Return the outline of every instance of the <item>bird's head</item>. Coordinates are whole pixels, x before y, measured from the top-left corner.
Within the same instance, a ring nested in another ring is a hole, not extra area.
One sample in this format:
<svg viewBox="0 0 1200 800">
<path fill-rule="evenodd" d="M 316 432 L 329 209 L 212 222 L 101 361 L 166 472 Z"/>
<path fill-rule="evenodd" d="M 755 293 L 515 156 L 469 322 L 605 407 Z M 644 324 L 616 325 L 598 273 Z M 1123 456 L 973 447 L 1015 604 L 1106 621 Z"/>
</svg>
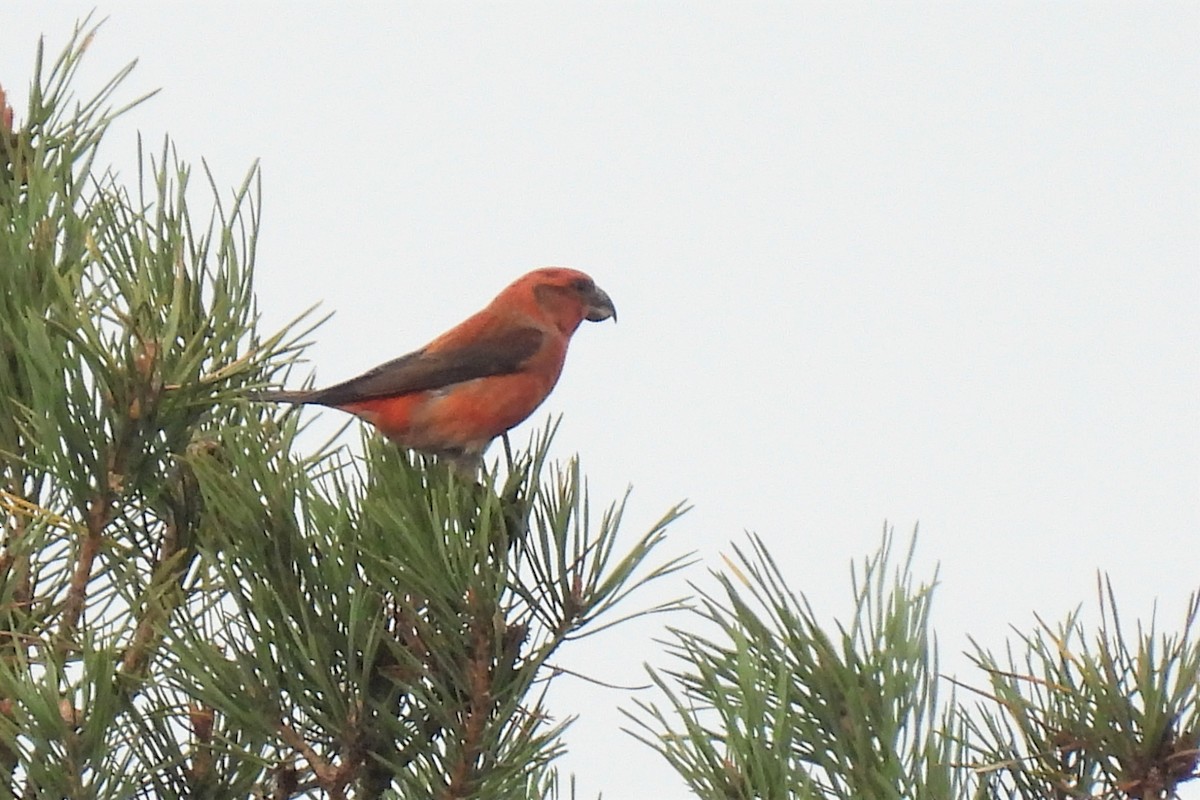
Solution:
<svg viewBox="0 0 1200 800">
<path fill-rule="evenodd" d="M 611 318 L 615 321 L 617 316 L 614 304 L 608 294 L 597 286 L 589 275 L 577 270 L 560 267 L 548 267 L 531 271 L 511 285 L 508 290 L 528 291 L 530 299 L 535 303 L 540 314 L 550 319 L 566 334 L 572 333 L 583 320 L 596 322 Z"/>
</svg>

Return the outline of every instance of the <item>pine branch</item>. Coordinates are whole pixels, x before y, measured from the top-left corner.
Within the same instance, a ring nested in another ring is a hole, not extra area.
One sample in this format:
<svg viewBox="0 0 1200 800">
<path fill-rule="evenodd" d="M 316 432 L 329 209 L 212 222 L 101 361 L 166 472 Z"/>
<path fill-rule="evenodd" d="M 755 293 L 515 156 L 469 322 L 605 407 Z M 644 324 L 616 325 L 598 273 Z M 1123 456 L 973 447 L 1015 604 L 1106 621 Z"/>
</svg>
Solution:
<svg viewBox="0 0 1200 800">
<path fill-rule="evenodd" d="M 749 552 L 735 546 L 735 558 L 727 560 L 728 574 L 715 573 L 721 594 L 700 593 L 694 626 L 715 633 L 707 637 L 686 629 L 673 628 L 669 649 L 681 667 L 671 671 L 650 670 L 650 676 L 667 701 L 666 709 L 642 700 L 628 716 L 637 726 L 629 732 L 662 754 L 700 798 L 800 797 L 855 798 L 965 797 L 966 776 L 949 766 L 956 760 L 953 717 L 937 703 L 936 655 L 926 632 L 931 585 L 912 585 L 910 552 L 890 582 L 892 534 L 886 533 L 880 551 L 851 573 L 856 608 L 849 623 L 823 627 L 803 596 L 794 595 L 761 540 L 752 536 Z"/>
<path fill-rule="evenodd" d="M 1093 646 L 1076 613 L 1059 627 L 1040 622 L 1036 632 L 1022 636 L 1023 657 L 1009 652 L 1007 667 L 1001 667 L 995 657 L 978 646 L 973 658 L 988 677 L 991 692 L 980 692 L 992 701 L 970 720 L 976 748 L 993 791 L 1027 796 L 1038 793 L 1065 798 L 1102 794 L 1134 799 L 1174 797 L 1180 785 L 1200 777 L 1200 643 L 1193 635 L 1200 612 L 1200 594 L 1190 597 L 1179 635 L 1158 635 L 1153 622 L 1132 639 L 1120 624 L 1113 585 L 1102 578 L 1099 589 L 1102 624 Z"/>
<path fill-rule="evenodd" d="M 93 31 L 79 29 L 60 58 L 44 65 L 40 47 L 29 106 L 22 119 L 0 101 L 0 321 L 0 518 L 5 533 L 0 556 L 0 771 L 12 796 L 131 796 L 152 786 L 177 795 L 187 786 L 207 786 L 211 796 L 227 796 L 220 787 L 246 787 L 247 766 L 223 764 L 211 729 L 221 718 L 183 714 L 190 698 L 163 683 L 165 666 L 179 657 L 164 647 L 165 625 L 176 607 L 187 607 L 198 591 L 188 576 L 195 563 L 195 537 L 204 513 L 187 466 L 194 442 L 202 450 L 224 426 L 262 423 L 230 400 L 244 383 L 262 383 L 294 361 L 300 343 L 289 329 L 264 337 L 257 333 L 252 283 L 258 200 L 254 171 L 205 227 L 190 222 L 186 166 L 169 157 L 170 145 L 148 171 L 139 151 L 140 184 L 133 193 L 95 165 L 96 149 L 113 119 L 132 106 L 112 102 L 129 68 L 122 70 L 93 96 L 75 100 L 72 87 Z M 179 732 L 191 726 L 195 751 L 189 754 Z"/>
</svg>

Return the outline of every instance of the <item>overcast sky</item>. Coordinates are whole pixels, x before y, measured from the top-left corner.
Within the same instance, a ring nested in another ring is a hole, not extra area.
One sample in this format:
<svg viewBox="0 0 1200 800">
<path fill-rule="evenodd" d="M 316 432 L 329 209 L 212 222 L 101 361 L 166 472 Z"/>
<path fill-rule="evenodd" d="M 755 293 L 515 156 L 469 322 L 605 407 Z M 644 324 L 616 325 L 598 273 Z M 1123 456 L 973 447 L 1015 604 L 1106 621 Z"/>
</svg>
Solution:
<svg viewBox="0 0 1200 800">
<path fill-rule="evenodd" d="M 257 292 L 269 328 L 317 302 L 333 316 L 308 354 L 319 384 L 338 381 L 418 346 L 485 303 L 512 278 L 538 265 L 569 265 L 588 271 L 616 302 L 621 321 L 579 330 L 560 385 L 533 421 L 563 413 L 558 453 L 581 453 L 595 499 L 615 498 L 632 484 L 628 540 L 682 498 L 696 506 L 672 531 L 670 553 L 695 550 L 711 568 L 747 528 L 762 535 L 792 581 L 823 614 L 846 611 L 849 563 L 875 549 L 885 519 L 905 536 L 919 521 L 918 572 L 941 566 L 934 613 L 944 669 L 979 684 L 963 657 L 968 635 L 999 649 L 1014 626 L 1094 607 L 1097 570 L 1111 575 L 1126 617 L 1148 616 L 1157 599 L 1160 623 L 1173 630 L 1200 578 L 1200 8 L 1196 4 L 992 3 L 905 5 L 670 3 L 467 5 L 304 4 L 102 2 L 97 13 L 108 18 L 85 63 L 80 89 L 98 88 L 123 62 L 140 59 L 124 95 L 164 90 L 114 128 L 105 154 L 131 181 L 137 131 L 156 149 L 168 131 L 187 160 L 207 159 L 220 185 L 231 186 L 260 158 L 265 192 Z M 666 763 L 618 730 L 627 695 L 566 681 L 553 699 L 559 714 L 581 713 L 561 766 L 578 774 L 582 796 L 640 799 L 686 796 Z M 21 118 L 38 35 L 56 54 L 92 3 L 6 2 L 0 13 L 0 78 Z M 564 663 L 615 682 L 642 683 L 641 662 L 656 659 L 661 620 L 579 645 Z M 326 411 L 320 424 L 333 431 L 342 419 Z M 708 586 L 702 566 L 687 576 Z"/>
</svg>

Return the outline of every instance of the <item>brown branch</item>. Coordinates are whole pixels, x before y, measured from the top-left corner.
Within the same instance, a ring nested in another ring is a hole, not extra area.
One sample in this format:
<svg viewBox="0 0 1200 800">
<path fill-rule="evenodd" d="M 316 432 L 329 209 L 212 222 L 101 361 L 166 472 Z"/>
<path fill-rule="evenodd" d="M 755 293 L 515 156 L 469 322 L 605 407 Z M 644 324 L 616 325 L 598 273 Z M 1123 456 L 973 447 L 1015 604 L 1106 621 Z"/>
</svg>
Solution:
<svg viewBox="0 0 1200 800">
<path fill-rule="evenodd" d="M 394 632 L 411 655 L 428 670 L 434 666 L 429 646 L 426 642 L 423 629 L 428 626 L 415 609 L 421 601 L 410 595 L 401 600 L 393 600 L 392 620 Z M 409 679 L 416 679 L 420 675 L 411 675 Z"/>
<path fill-rule="evenodd" d="M 28 600 L 29 591 L 27 570 L 28 564 L 28 556 L 18 557 L 15 550 L 25 535 L 26 525 L 24 516 L 15 509 L 7 509 L 12 523 L 5 526 L 7 535 L 3 545 L 3 551 L 0 555 L 0 580 L 7 582 L 9 576 L 14 568 L 20 569 L 22 565 L 26 568 L 17 574 L 20 586 L 14 598 L 18 605 Z"/>
<path fill-rule="evenodd" d="M 17 630 L 22 626 L 16 621 L 29 610 L 32 599 L 32 589 L 30 563 L 30 556 L 26 553 L 18 554 L 17 550 L 27 531 L 26 516 L 16 509 L 8 509 L 11 523 L 5 526 L 7 534 L 0 557 L 0 585 L 12 585 L 12 607 L 13 618 L 0 642 L 0 646 L 15 650 L 18 646 Z"/>
<path fill-rule="evenodd" d="M 328 793 L 331 800 L 346 800 L 345 788 L 349 780 L 348 772 L 353 770 L 353 766 L 334 767 L 314 750 L 295 729 L 281 721 L 277 727 L 281 737 L 286 744 L 300 754 L 308 763 L 321 788 Z"/>
<path fill-rule="evenodd" d="M 114 496 L 122 493 L 129 458 L 136 443 L 137 432 L 143 426 L 146 409 L 157 407 L 158 391 L 154 383 L 153 365 L 158 349 L 154 347 L 143 346 L 135 357 L 135 364 L 142 380 L 134 389 L 141 389 L 125 407 L 125 412 L 111 446 L 103 479 L 88 503 L 86 529 L 75 569 L 70 580 L 59 631 L 59 650 L 64 652 L 77 627 L 82 614 L 95 560 L 101 547 L 104 529 L 112 519 L 111 512 Z M 112 395 L 106 395 L 108 403 L 114 402 Z M 141 340 L 135 329 L 134 335 Z"/>
<path fill-rule="evenodd" d="M 385 600 L 386 613 L 390 616 L 389 630 L 394 641 L 407 651 L 411 659 L 401 659 L 385 647 L 378 652 L 364 686 L 367 699 L 356 722 L 359 734 L 355 739 L 354 756 L 363 762 L 359 796 L 367 800 L 382 797 L 402 770 L 423 752 L 443 732 L 443 725 L 414 702 L 405 714 L 398 699 L 388 699 L 397 685 L 409 686 L 437 673 L 439 658 L 434 655 L 437 645 L 430 646 L 430 640 L 438 641 L 429 621 L 419 610 L 427 607 L 427 601 L 418 595 L 407 594 Z M 394 721 L 400 718 L 416 731 L 402 746 L 397 737 L 389 733 Z"/>
<path fill-rule="evenodd" d="M 194 791 L 205 785 L 213 771 L 213 758 L 212 735 L 215 718 L 215 709 L 192 701 L 188 706 L 187 715 L 193 733 L 194 744 L 189 755 L 189 763 L 187 773 L 190 788 Z"/>
<path fill-rule="evenodd" d="M 8 133 L 13 130 L 14 116 L 12 107 L 8 104 L 6 94 L 2 86 L 0 86 L 0 133 Z"/>
<path fill-rule="evenodd" d="M 75 568 L 69 583 L 67 596 L 59 628 L 58 650 L 64 653 L 68 647 L 80 620 L 86 599 L 87 587 L 92 575 L 93 565 L 102 543 L 103 530 L 109 522 L 110 500 L 107 492 L 101 491 L 92 498 L 88 506 L 86 530 L 80 548 Z"/>
<path fill-rule="evenodd" d="M 492 694 L 492 641 L 489 633 L 492 629 L 490 616 L 469 595 L 468 602 L 476 606 L 471 625 L 472 651 L 467 667 L 468 694 L 465 717 L 462 728 L 463 734 L 459 759 L 451 769 L 450 780 L 441 796 L 445 800 L 462 800 L 473 795 L 478 772 L 478 763 L 483 753 L 483 741 L 486 725 L 493 712 L 494 700 Z"/>
<path fill-rule="evenodd" d="M 178 558 L 181 551 L 179 529 L 175 519 L 167 520 L 159 555 L 152 571 L 150 583 L 146 590 L 146 600 L 140 611 L 140 616 L 133 638 L 122 659 L 121 672 L 125 675 L 138 677 L 143 673 L 148 662 L 153 645 L 159 640 L 159 626 L 169 613 L 162 600 L 169 586 L 180 581 L 186 569 L 187 560 Z"/>
</svg>

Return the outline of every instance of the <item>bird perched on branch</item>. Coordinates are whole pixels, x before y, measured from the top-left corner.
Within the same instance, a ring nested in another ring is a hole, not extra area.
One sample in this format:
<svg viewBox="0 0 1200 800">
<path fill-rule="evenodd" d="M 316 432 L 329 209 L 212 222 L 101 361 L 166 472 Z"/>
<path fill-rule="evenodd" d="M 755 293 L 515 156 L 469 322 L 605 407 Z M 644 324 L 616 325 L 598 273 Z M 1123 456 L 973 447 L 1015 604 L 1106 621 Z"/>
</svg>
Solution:
<svg viewBox="0 0 1200 800">
<path fill-rule="evenodd" d="M 252 399 L 288 403 L 326 405 L 359 416 L 401 446 L 450 460 L 457 468 L 474 470 L 491 441 L 526 419 L 546 398 L 560 377 L 570 338 L 583 321 L 616 320 L 616 310 L 609 296 L 586 274 L 569 268 L 548 267 L 529 272 L 505 288 L 488 306 L 419 349 L 381 365 L 357 377 L 325 389 L 261 392 Z"/>
</svg>

